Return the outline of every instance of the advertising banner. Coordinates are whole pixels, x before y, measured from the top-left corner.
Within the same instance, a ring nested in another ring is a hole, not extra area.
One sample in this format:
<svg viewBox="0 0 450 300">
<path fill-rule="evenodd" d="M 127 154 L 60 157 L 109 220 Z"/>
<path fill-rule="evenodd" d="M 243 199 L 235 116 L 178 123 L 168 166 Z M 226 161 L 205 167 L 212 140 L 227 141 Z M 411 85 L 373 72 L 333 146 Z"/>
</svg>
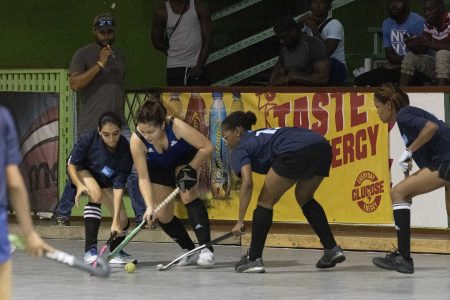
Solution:
<svg viewBox="0 0 450 300">
<path fill-rule="evenodd" d="M 389 194 L 390 188 L 388 144 L 388 126 L 379 121 L 373 101 L 373 94 L 369 93 L 339 93 L 208 93 L 164 93 L 163 99 L 171 112 L 196 128 L 211 140 L 215 147 L 213 158 L 200 169 L 199 189 L 201 198 L 207 203 L 210 218 L 218 220 L 237 220 L 239 201 L 238 192 L 239 182 L 230 169 L 228 151 L 221 138 L 221 122 L 229 113 L 238 110 L 255 112 L 258 122 L 253 129 L 281 127 L 302 127 L 311 129 L 321 134 L 328 139 L 333 151 L 333 159 L 329 178 L 325 179 L 314 196 L 323 206 L 330 222 L 349 223 L 381 224 L 392 223 L 392 214 Z M 287 222 L 306 222 L 291 188 L 274 208 L 274 221 Z M 253 173 L 254 193 L 245 219 L 251 219 L 253 209 L 256 205 L 259 193 L 266 177 Z M 182 217 L 186 217 L 183 206 L 178 204 L 177 211 Z"/>
</svg>

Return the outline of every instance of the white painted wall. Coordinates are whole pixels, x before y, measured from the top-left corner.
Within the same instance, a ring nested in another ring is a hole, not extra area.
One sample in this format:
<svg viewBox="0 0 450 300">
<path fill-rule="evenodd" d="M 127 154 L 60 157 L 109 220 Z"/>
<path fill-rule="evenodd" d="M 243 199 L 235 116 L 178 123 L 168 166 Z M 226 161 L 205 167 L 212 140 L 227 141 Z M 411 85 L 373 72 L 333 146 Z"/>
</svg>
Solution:
<svg viewBox="0 0 450 300">
<path fill-rule="evenodd" d="M 448 228 L 447 220 L 447 216 L 445 204 L 445 191 L 443 188 L 420 196 L 414 197 L 411 214 L 411 227 L 423 227 L 444 228 Z M 410 101 L 411 105 L 421 108 L 435 115 L 437 118 L 445 121 L 444 98 L 444 93 L 409 93 Z M 405 147 L 397 125 L 390 131 L 389 143 L 390 141 L 390 156 L 393 160 L 391 171 L 391 180 L 394 185 L 403 179 L 404 175 L 398 163 L 398 159 L 402 153 Z M 414 164 L 412 172 L 417 171 L 418 167 Z"/>
</svg>

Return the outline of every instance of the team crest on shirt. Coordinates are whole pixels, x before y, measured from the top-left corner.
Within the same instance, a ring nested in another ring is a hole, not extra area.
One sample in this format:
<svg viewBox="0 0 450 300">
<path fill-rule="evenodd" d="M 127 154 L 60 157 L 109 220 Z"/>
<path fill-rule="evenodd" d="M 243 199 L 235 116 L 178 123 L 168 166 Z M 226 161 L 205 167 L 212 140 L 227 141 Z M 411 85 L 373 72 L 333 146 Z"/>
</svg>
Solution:
<svg viewBox="0 0 450 300">
<path fill-rule="evenodd" d="M 109 167 L 105 165 L 101 170 L 100 172 L 104 175 L 109 178 L 110 177 L 113 175 L 114 171 L 114 170 Z"/>
<path fill-rule="evenodd" d="M 373 172 L 369 171 L 364 171 L 360 173 L 355 181 L 354 188 L 352 191 L 352 200 L 357 203 L 360 209 L 367 213 L 372 213 L 377 210 L 381 202 L 382 196 L 384 192 L 384 180 L 380 180 Z"/>
</svg>

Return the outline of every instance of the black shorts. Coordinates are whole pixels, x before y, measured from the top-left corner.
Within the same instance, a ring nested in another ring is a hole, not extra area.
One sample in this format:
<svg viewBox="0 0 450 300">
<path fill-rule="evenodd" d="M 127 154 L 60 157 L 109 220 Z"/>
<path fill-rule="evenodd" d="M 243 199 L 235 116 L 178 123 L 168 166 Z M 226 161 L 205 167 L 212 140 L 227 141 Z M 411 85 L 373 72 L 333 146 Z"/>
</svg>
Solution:
<svg viewBox="0 0 450 300">
<path fill-rule="evenodd" d="M 438 177 L 446 181 L 450 181 L 450 161 L 434 161 L 427 165 L 427 167 L 432 171 L 438 171 Z"/>
<path fill-rule="evenodd" d="M 175 162 L 174 164 L 166 166 L 150 165 L 149 163 L 147 166 L 151 183 L 159 184 L 165 186 L 169 186 L 175 189 L 176 183 L 176 178 L 175 171 L 177 167 L 189 164 L 197 153 L 197 149 L 193 149 L 192 151 L 186 153 Z"/>
<path fill-rule="evenodd" d="M 273 169 L 279 176 L 295 180 L 308 179 L 312 178 L 315 175 L 323 177 L 328 177 L 332 159 L 332 154 L 331 145 L 324 143 L 316 143 L 297 151 L 284 153 L 276 157 L 272 165 Z"/>
</svg>

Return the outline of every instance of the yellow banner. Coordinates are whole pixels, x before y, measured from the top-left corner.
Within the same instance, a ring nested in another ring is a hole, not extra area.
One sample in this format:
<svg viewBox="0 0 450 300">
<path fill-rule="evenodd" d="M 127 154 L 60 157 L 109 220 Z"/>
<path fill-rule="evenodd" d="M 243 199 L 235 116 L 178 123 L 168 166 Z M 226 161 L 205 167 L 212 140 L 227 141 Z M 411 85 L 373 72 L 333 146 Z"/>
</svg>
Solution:
<svg viewBox="0 0 450 300">
<path fill-rule="evenodd" d="M 227 114 L 236 110 L 253 111 L 259 119 L 253 129 L 291 126 L 309 128 L 323 135 L 329 140 L 333 150 L 333 159 L 329 178 L 325 179 L 316 193 L 315 198 L 323 207 L 330 222 L 347 223 L 362 223 L 379 224 L 392 223 L 392 213 L 389 195 L 388 136 L 388 126 L 379 121 L 373 102 L 373 94 L 365 93 L 246 93 L 240 94 L 232 93 L 216 94 L 214 98 L 212 94 L 164 93 L 163 99 L 171 111 L 201 131 L 213 141 L 220 141 L 220 134 L 214 126 L 219 109 L 224 108 Z M 201 181 L 202 197 L 207 205 L 210 219 L 223 220 L 237 220 L 239 201 L 235 177 L 231 177 L 233 187 L 227 196 L 227 188 L 223 185 L 216 190 L 217 179 L 210 175 L 217 163 L 213 161 L 201 172 L 208 172 Z M 274 221 L 291 222 L 306 222 L 291 188 L 282 198 L 274 208 Z M 253 210 L 256 205 L 258 196 L 266 177 L 253 173 L 254 187 L 252 200 L 245 219 L 251 219 Z M 182 217 L 186 216 L 183 205 L 177 205 L 177 214 Z"/>
</svg>

